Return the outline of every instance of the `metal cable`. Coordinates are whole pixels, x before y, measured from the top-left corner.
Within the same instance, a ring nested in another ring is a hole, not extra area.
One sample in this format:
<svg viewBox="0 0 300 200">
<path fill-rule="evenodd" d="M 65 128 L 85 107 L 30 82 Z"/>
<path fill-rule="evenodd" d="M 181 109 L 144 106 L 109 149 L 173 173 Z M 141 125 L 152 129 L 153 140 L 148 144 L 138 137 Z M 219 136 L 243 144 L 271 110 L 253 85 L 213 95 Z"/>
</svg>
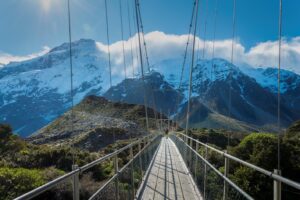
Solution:
<svg viewBox="0 0 300 200">
<path fill-rule="evenodd" d="M 69 45 L 69 54 L 70 60 L 69 58 L 70 70 L 70 86 L 71 104 L 71 133 L 74 133 L 74 101 L 73 84 L 73 68 L 72 51 L 72 44 L 71 21 L 71 15 L 70 4 L 70 0 L 67 0 L 68 19 L 68 27 Z M 75 163 L 75 156 L 73 151 L 72 158 L 72 162 L 74 166 Z"/>
<path fill-rule="evenodd" d="M 143 43 L 144 47 L 144 49 L 146 60 L 148 72 L 150 72 L 150 67 L 148 54 L 146 42 L 144 34 L 144 28 L 143 24 L 142 19 L 140 8 L 140 3 L 138 3 L 138 15 L 137 13 L 138 17 L 139 17 L 141 30 Z"/>
<path fill-rule="evenodd" d="M 217 23 L 218 7 L 218 2 L 220 1 L 216 0 L 215 0 L 215 4 L 214 19 L 214 23 L 213 38 L 212 53 L 212 59 L 211 74 L 211 81 L 212 79 L 212 74 L 215 73 L 214 59 L 215 55 L 215 43 L 216 33 Z"/>
<path fill-rule="evenodd" d="M 143 43 L 144 47 L 145 57 L 146 57 L 146 61 L 148 72 L 150 72 L 150 68 L 148 52 L 145 38 L 144 29 L 142 21 L 141 11 L 140 8 L 140 4 L 138 4 L 138 15 L 139 17 L 141 30 Z M 150 83 L 150 91 L 153 103 L 153 107 L 154 111 L 155 121 L 157 121 L 157 110 L 155 96 L 152 85 Z M 148 103 L 150 107 L 150 100 Z"/>
<path fill-rule="evenodd" d="M 231 116 L 231 110 L 232 90 L 231 92 L 232 86 L 232 70 L 234 51 L 235 34 L 236 18 L 236 0 L 233 0 L 233 15 L 232 32 L 232 36 L 231 53 L 231 62 L 229 68 L 229 97 L 228 114 L 229 119 Z M 228 147 L 230 143 L 230 134 L 228 130 L 227 147 Z"/>
<path fill-rule="evenodd" d="M 139 56 L 139 43 L 138 45 L 139 41 L 138 43 L 139 38 L 137 36 L 134 41 L 135 49 L 135 53 L 137 61 L 137 65 L 140 59 Z M 135 4 L 135 0 L 134 0 L 132 5 L 133 7 L 133 22 L 136 21 L 136 14 L 135 9 L 136 11 Z M 134 27 L 134 32 L 135 30 L 137 34 L 138 32 L 137 24 L 135 23 L 133 23 Z M 138 69 L 137 67 L 137 72 L 140 76 L 141 72 L 139 68 Z"/>
<path fill-rule="evenodd" d="M 280 160 L 280 139 L 280 131 L 281 123 L 280 119 L 281 111 L 280 103 L 281 99 L 280 94 L 281 90 L 280 85 L 280 81 L 281 59 L 281 52 L 282 34 L 282 0 L 279 0 L 279 25 L 278 25 L 279 30 L 278 35 L 279 33 L 278 40 L 278 92 L 277 96 L 278 100 L 277 111 L 277 116 L 278 134 L 278 138 L 277 136 L 278 142 L 277 140 L 278 150 L 277 154 L 278 158 L 278 169 L 279 171 L 281 167 Z"/>
<path fill-rule="evenodd" d="M 106 23 L 106 27 L 107 43 L 108 59 L 109 72 L 110 82 L 110 87 L 112 87 L 112 77 L 111 62 L 110 49 L 110 45 L 109 30 L 109 24 L 108 15 L 107 0 L 105 0 L 105 11 Z"/>
<path fill-rule="evenodd" d="M 188 47 L 190 42 L 190 35 L 192 30 L 194 18 L 195 12 L 196 0 L 195 0 L 193 4 L 192 15 L 190 21 L 189 29 L 188 33 L 188 37 L 184 53 L 184 56 L 181 71 L 179 84 L 177 89 L 178 91 L 176 106 L 178 112 L 179 106 L 180 96 L 180 91 L 182 84 L 183 79 L 183 75 L 186 63 L 188 51 Z M 179 118 L 179 116 L 177 112 L 177 127 L 175 128 L 178 128 Z"/>
<path fill-rule="evenodd" d="M 208 7 L 208 0 L 206 0 L 205 13 L 204 29 L 204 34 L 203 41 L 204 39 L 203 44 L 202 54 L 202 58 L 203 60 L 205 55 L 206 41 L 206 37 L 207 27 L 207 23 Z"/>
<path fill-rule="evenodd" d="M 148 113 L 147 102 L 147 98 L 145 84 L 144 70 L 143 63 L 142 49 L 141 44 L 140 27 L 140 23 L 138 15 L 139 11 L 139 0 L 135 0 L 135 4 L 136 18 L 138 35 L 139 49 L 140 56 L 141 72 L 143 84 L 144 90 L 144 103 L 146 119 L 146 123 L 147 131 L 149 130 Z"/>
<path fill-rule="evenodd" d="M 128 17 L 129 33 L 130 41 L 131 49 L 130 49 L 132 65 L 132 73 L 133 77 L 135 76 L 134 65 L 134 61 L 133 48 L 133 44 L 132 40 L 133 40 L 131 27 L 131 23 L 130 10 L 129 0 L 127 0 L 127 7 Z"/>
<path fill-rule="evenodd" d="M 191 65 L 190 69 L 189 82 L 189 89 L 188 104 L 186 118 L 186 134 L 188 133 L 189 123 L 189 118 L 190 106 L 190 102 L 192 90 L 192 77 L 194 61 L 195 53 L 195 47 L 196 33 L 197 29 L 198 15 L 198 8 L 199 8 L 198 4 L 198 0 L 196 0 L 196 11 L 195 22 L 193 38 L 193 42 L 192 57 Z"/>
<path fill-rule="evenodd" d="M 110 89 L 112 86 L 112 76 L 111 63 L 110 46 L 109 30 L 109 26 L 108 13 L 107 0 L 105 0 L 105 9 L 106 25 L 107 41 L 108 58 L 109 73 L 110 81 Z M 116 139 L 115 132 L 112 128 L 113 136 L 113 141 L 115 144 Z"/>
<path fill-rule="evenodd" d="M 126 62 L 125 50 L 124 37 L 123 22 L 122 4 L 122 0 L 119 0 L 119 4 L 120 16 L 121 32 L 122 46 L 123 59 L 124 69 L 124 74 L 126 80 L 127 77 Z"/>
</svg>

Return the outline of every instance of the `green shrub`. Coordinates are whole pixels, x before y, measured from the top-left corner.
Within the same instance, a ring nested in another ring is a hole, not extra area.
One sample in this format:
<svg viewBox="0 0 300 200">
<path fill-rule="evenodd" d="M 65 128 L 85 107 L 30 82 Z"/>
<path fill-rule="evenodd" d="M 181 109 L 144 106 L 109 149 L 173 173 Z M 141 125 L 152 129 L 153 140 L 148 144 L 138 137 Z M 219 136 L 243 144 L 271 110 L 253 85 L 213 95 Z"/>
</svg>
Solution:
<svg viewBox="0 0 300 200">
<path fill-rule="evenodd" d="M 0 139 L 4 139 L 10 137 L 12 134 L 12 129 L 9 125 L 5 124 L 0 124 Z"/>
<path fill-rule="evenodd" d="M 267 133 L 252 133 L 244 138 L 240 143 L 240 144 L 233 148 L 232 149 L 232 153 L 239 158 L 246 161 L 269 170 L 273 170 L 277 165 L 277 139 L 275 135 Z"/>
<path fill-rule="evenodd" d="M 5 167 L 0 169 L 0 200 L 5 200 L 12 199 L 23 194 L 44 184 L 47 182 L 52 180 L 64 174 L 64 172 L 56 169 L 54 168 L 50 168 L 43 170 L 34 169 L 16 168 L 9 168 Z"/>
</svg>

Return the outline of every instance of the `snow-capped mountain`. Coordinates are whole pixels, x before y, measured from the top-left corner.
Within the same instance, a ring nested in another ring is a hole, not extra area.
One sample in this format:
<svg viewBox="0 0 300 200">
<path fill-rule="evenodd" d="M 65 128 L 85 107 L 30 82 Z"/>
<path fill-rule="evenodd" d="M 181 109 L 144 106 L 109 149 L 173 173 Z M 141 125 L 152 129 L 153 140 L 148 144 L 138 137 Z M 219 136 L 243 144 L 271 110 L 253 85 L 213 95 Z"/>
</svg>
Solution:
<svg viewBox="0 0 300 200">
<path fill-rule="evenodd" d="M 267 85 L 260 82 L 262 77 L 271 83 L 274 77 L 255 76 L 251 77 L 236 66 L 223 59 L 215 59 L 211 60 L 199 60 L 193 70 L 192 104 L 191 125 L 196 126 L 200 125 L 211 126 L 209 125 L 220 127 L 220 120 L 232 119 L 240 121 L 238 124 L 242 126 L 251 126 L 247 130 L 260 129 L 256 127 L 266 127 L 267 130 L 272 130 L 277 121 L 277 102 L 276 85 Z M 283 126 L 287 126 L 295 120 L 300 118 L 300 106 L 290 103 L 299 100 L 299 95 L 294 92 L 300 90 L 300 85 L 297 81 L 293 87 L 285 86 L 287 89 L 281 91 L 281 111 L 282 109 L 281 121 Z M 187 74 L 184 74 L 183 81 L 183 86 L 181 90 L 182 96 L 179 109 L 178 117 L 174 117 L 181 120 L 181 125 L 185 124 L 185 115 L 187 102 L 188 86 Z M 116 101 L 122 100 L 131 103 L 143 103 L 143 98 L 142 94 L 135 93 L 134 100 L 131 98 L 119 98 L 119 88 L 124 88 L 125 84 L 121 83 L 116 87 L 111 88 L 107 98 Z M 166 74 L 165 78 L 171 87 L 178 84 L 179 77 L 169 71 L 165 73 L 162 66 L 161 73 Z M 289 71 L 290 75 L 290 79 L 284 76 L 282 85 L 292 84 L 287 80 L 298 80 L 299 76 Z M 166 114 L 170 111 L 170 106 L 164 106 L 159 103 L 155 106 Z M 259 73 L 261 69 L 253 69 L 252 74 Z M 164 99 L 169 103 L 173 103 L 170 99 Z M 161 95 L 158 95 L 157 99 L 161 99 Z M 173 88 L 174 95 L 177 92 Z M 222 127 L 228 127 L 226 123 Z M 267 72 L 265 76 L 271 74 Z M 156 85 L 151 87 L 157 88 Z M 267 68 L 265 71 L 271 70 Z M 171 95 L 171 99 L 175 99 Z M 139 97 L 139 101 L 135 100 Z M 160 81 L 153 81 L 158 83 Z M 177 113 L 170 113 L 174 115 Z M 292 91 L 295 93 L 288 92 Z"/>
<path fill-rule="evenodd" d="M 55 119 L 71 107 L 70 88 L 70 74 L 69 43 L 64 43 L 42 56 L 27 61 L 12 63 L 0 68 L 0 122 L 11 123 L 15 130 L 23 136 L 27 136 Z M 277 84 L 277 70 L 272 68 L 263 69 L 245 68 L 240 68 L 222 59 L 215 59 L 211 60 L 198 60 L 193 70 L 193 89 L 192 94 L 195 104 L 200 106 L 194 108 L 194 125 L 206 125 L 210 123 L 198 123 L 199 120 L 208 120 L 213 116 L 219 120 L 228 117 L 235 120 L 255 126 L 268 126 L 276 123 L 277 102 L 276 98 Z M 74 104 L 79 103 L 86 95 L 103 95 L 110 100 L 130 103 L 143 104 L 144 96 L 142 80 L 136 77 L 128 78 L 122 82 L 123 74 L 119 72 L 113 73 L 114 87 L 109 88 L 109 73 L 107 65 L 107 54 L 102 45 L 92 40 L 83 39 L 72 43 L 73 60 Z M 159 61 L 152 66 L 152 71 L 145 76 L 146 93 L 149 105 L 175 117 L 178 108 L 181 113 L 177 116 L 184 116 L 188 92 L 189 62 L 184 70 L 181 91 L 177 90 L 180 80 L 182 58 Z M 286 126 L 293 121 L 300 118 L 300 76 L 290 71 L 281 70 L 282 123 Z M 196 117 L 199 112 L 198 108 L 203 108 L 206 112 L 206 118 Z M 231 88 L 231 109 L 229 115 L 229 88 Z M 122 57 L 120 53 L 120 58 L 114 59 L 122 63 Z M 177 106 L 178 96 L 180 104 L 179 109 Z"/>
<path fill-rule="evenodd" d="M 69 45 L 66 43 L 58 47 L 54 48 L 46 55 L 27 61 L 15 63 L 11 63 L 0 69 L 0 121 L 12 124 L 16 131 L 23 135 L 27 135 L 40 128 L 44 125 L 50 122 L 69 108 L 71 104 L 70 97 L 70 74 Z M 92 40 L 80 40 L 72 44 L 73 58 L 74 104 L 78 103 L 88 94 L 94 94 L 99 95 L 105 91 L 109 80 L 107 75 L 108 71 L 106 64 L 105 53 L 98 48 L 96 42 Z"/>
</svg>

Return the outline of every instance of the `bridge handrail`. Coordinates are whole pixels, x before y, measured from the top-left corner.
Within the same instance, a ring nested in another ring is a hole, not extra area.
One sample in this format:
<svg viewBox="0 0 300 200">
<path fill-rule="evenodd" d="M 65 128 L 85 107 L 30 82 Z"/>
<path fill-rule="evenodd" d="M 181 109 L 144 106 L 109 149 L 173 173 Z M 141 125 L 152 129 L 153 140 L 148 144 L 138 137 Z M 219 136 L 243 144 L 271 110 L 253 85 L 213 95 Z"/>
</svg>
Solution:
<svg viewBox="0 0 300 200">
<path fill-rule="evenodd" d="M 247 199 L 250 200 L 255 200 L 252 197 L 239 187 L 227 177 L 224 175 L 217 169 L 208 161 L 194 149 L 189 145 L 182 140 L 181 138 L 177 137 L 179 139 L 194 153 L 207 165 L 214 171 L 225 181 L 240 193 Z"/>
<path fill-rule="evenodd" d="M 257 166 L 248 162 L 242 160 L 223 151 L 217 149 L 206 144 L 185 134 L 178 132 L 176 132 L 176 133 L 193 141 L 216 152 L 229 159 L 237 162 L 252 169 L 262 173 L 263 174 L 275 180 L 283 183 L 299 190 L 300 190 L 300 183 L 294 181 L 272 172 Z"/>
<path fill-rule="evenodd" d="M 112 158 L 117 155 L 126 150 L 136 145 L 144 140 L 156 138 L 157 134 L 152 134 L 145 136 L 142 138 L 136 140 L 122 148 L 115 151 L 85 165 L 76 169 L 53 180 L 47 183 L 28 192 L 14 199 L 15 200 L 26 200 L 31 199 L 37 196 L 42 193 L 47 191 L 61 183 L 65 182 L 77 175 L 91 168 L 96 165 L 101 163 L 106 160 Z"/>
<path fill-rule="evenodd" d="M 152 138 L 150 143 L 149 143 L 142 148 L 141 151 L 140 151 L 129 161 L 118 171 L 118 173 L 113 176 L 99 189 L 89 198 L 89 200 L 93 200 L 103 189 L 117 178 L 118 178 L 119 174 L 123 172 L 128 166 L 144 152 L 146 148 L 150 146 L 152 141 L 154 141 L 158 136 L 157 134 L 157 136 Z"/>
</svg>

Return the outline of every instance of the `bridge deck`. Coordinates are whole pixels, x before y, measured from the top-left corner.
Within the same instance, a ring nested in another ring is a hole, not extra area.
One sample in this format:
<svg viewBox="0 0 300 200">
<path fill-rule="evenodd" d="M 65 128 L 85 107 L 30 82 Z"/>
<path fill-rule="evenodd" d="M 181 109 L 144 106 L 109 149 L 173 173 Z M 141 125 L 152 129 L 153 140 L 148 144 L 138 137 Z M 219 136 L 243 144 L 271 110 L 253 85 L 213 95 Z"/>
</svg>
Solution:
<svg viewBox="0 0 300 200">
<path fill-rule="evenodd" d="M 169 200 L 174 199 L 178 200 L 183 199 L 190 200 L 197 199 L 202 199 L 198 190 L 192 178 L 189 174 L 188 170 L 177 148 L 171 139 L 163 137 L 157 153 L 151 166 L 145 178 L 140 191 L 139 199 L 148 200 L 152 200 L 167 199 Z"/>
</svg>

